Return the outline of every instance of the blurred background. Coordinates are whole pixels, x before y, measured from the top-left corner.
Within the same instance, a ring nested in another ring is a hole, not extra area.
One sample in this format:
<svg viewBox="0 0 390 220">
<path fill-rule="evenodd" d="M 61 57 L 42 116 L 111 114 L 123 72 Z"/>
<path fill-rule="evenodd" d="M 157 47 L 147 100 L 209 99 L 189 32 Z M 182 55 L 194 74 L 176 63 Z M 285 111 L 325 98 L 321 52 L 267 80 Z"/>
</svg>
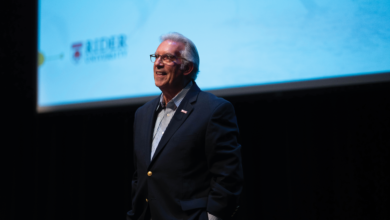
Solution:
<svg viewBox="0 0 390 220">
<path fill-rule="evenodd" d="M 251 90 L 246 93 L 218 93 L 234 104 L 240 129 L 240 142 L 242 146 L 245 186 L 237 219 L 389 219 L 389 168 L 390 126 L 389 122 L 390 90 L 389 80 L 375 80 L 335 83 L 288 88 Z M 1 22 L 2 32 L 2 41 L 0 53 L 3 69 L 4 100 L 3 104 L 5 128 L 3 145 L 6 164 L 4 181 L 9 184 L 4 191 L 9 193 L 7 219 L 124 219 L 126 211 L 130 209 L 131 176 L 133 171 L 132 156 L 132 124 L 135 111 L 143 102 L 123 102 L 119 105 L 95 105 L 95 107 L 59 109 L 38 114 L 37 76 L 39 72 L 38 37 L 38 8 L 36 0 L 29 2 L 17 0 L 8 3 L 3 9 Z M 355 73 L 368 72 L 363 69 L 359 71 L 364 59 L 348 65 L 358 69 Z M 372 59 L 380 61 L 386 67 L 388 59 L 385 53 Z M 153 38 L 152 48 L 157 48 L 160 32 Z M 389 22 L 377 28 L 387 34 Z M 384 34 L 383 45 L 388 45 L 390 39 Z M 376 69 L 387 76 L 389 69 Z M 73 45 L 78 47 L 76 42 L 66 49 L 74 53 Z M 221 88 L 209 86 L 209 89 L 221 92 Z M 146 58 L 152 51 L 147 50 Z M 204 80 L 211 83 L 216 80 Z"/>
</svg>

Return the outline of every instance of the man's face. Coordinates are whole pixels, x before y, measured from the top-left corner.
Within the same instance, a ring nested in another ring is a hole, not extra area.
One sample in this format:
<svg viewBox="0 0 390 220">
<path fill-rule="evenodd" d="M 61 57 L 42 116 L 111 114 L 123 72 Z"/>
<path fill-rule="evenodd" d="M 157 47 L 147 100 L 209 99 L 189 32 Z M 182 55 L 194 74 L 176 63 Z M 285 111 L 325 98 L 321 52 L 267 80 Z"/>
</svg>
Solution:
<svg viewBox="0 0 390 220">
<path fill-rule="evenodd" d="M 182 62 L 181 59 L 176 59 L 173 64 L 168 65 L 164 63 L 160 57 L 154 64 L 154 75 L 155 85 L 161 89 L 182 89 L 184 77 L 183 72 L 180 68 Z M 166 40 L 161 43 L 154 54 L 159 55 L 163 55 L 168 54 L 173 55 L 177 57 L 181 57 L 181 51 L 184 50 L 185 46 L 182 42 L 175 42 L 170 40 Z"/>
</svg>

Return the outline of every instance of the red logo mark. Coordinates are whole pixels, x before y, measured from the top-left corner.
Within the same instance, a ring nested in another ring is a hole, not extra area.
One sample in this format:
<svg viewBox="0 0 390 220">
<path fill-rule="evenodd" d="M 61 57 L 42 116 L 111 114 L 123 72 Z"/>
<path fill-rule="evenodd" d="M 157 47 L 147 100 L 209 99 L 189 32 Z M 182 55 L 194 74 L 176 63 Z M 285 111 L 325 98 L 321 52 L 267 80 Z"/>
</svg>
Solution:
<svg viewBox="0 0 390 220">
<path fill-rule="evenodd" d="M 82 43 L 75 43 L 72 46 L 73 51 L 74 49 L 73 58 L 76 62 L 78 62 L 81 56 L 80 49 L 81 51 Z"/>
</svg>

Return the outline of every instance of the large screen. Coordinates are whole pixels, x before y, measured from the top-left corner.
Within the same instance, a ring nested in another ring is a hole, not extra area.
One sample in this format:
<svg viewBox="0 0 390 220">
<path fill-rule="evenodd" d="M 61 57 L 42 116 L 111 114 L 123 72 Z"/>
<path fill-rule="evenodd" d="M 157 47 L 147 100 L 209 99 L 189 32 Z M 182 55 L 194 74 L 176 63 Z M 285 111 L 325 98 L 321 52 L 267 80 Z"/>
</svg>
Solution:
<svg viewBox="0 0 390 220">
<path fill-rule="evenodd" d="M 197 47 L 200 57 L 200 72 L 196 81 L 202 90 L 210 91 L 220 96 L 245 94 L 322 86 L 390 80 L 390 0 L 275 0 L 271 1 L 259 0 L 248 1 L 228 0 L 199 0 L 195 1 L 175 0 L 164 1 L 138 0 L 70 0 L 64 1 L 38 0 L 38 56 L 37 79 L 37 111 L 42 112 L 107 105 L 140 104 L 152 99 L 162 92 L 154 85 L 153 72 L 153 65 L 148 56 L 154 53 L 160 42 L 160 36 L 170 32 L 179 32 L 193 41 Z"/>
</svg>

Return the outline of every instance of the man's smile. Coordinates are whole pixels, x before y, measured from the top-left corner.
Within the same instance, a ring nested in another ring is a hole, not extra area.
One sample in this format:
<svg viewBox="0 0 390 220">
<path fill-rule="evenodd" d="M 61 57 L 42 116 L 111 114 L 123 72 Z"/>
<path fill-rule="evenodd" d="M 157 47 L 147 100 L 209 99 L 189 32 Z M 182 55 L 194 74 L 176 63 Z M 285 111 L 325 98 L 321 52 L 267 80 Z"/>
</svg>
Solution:
<svg viewBox="0 0 390 220">
<path fill-rule="evenodd" d="M 166 77 L 167 75 L 167 73 L 163 71 L 156 71 L 155 74 L 156 79 L 161 79 Z"/>
</svg>

